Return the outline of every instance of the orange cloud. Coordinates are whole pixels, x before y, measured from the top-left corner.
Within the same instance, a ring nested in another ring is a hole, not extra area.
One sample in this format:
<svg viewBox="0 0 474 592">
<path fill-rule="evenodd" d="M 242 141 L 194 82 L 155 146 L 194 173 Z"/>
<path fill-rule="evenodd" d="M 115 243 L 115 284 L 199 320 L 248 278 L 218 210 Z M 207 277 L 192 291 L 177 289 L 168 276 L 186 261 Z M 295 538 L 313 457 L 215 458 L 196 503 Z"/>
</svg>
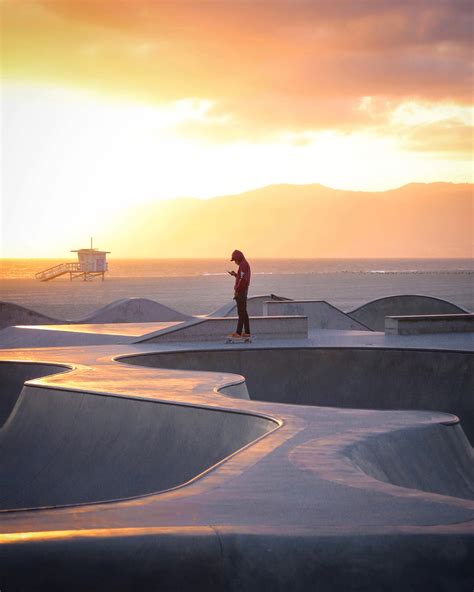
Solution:
<svg viewBox="0 0 474 592">
<path fill-rule="evenodd" d="M 447 120 L 439 122 L 417 126 L 412 129 L 408 130 L 404 138 L 405 146 L 411 150 L 430 152 L 455 153 L 468 153 L 473 151 L 474 147 L 474 130 L 472 126 L 467 126 L 456 120 Z"/>
<path fill-rule="evenodd" d="M 374 114 L 359 108 L 361 97 L 370 96 L 395 105 L 407 100 L 439 102 L 448 101 L 461 105 L 472 103 L 472 4 L 467 0 L 429 0 L 386 0 L 351 2 L 332 0 L 257 2 L 118 0 L 112 3 L 99 0 L 50 0 L 19 3 L 6 0 L 3 7 L 5 25 L 4 72 L 9 76 L 78 86 L 158 104 L 191 97 L 213 101 L 215 118 L 186 124 L 182 131 L 223 141 L 238 138 L 260 139 L 284 132 L 330 129 L 350 131 L 374 126 Z"/>
</svg>

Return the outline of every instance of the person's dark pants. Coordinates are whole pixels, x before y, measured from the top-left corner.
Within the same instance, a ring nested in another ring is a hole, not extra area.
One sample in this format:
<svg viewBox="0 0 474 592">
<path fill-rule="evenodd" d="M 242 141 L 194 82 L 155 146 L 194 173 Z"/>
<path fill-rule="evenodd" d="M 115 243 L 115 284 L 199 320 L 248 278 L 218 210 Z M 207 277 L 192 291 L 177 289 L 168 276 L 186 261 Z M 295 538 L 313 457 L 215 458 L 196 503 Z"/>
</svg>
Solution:
<svg viewBox="0 0 474 592">
<path fill-rule="evenodd" d="M 250 334 L 250 328 L 249 317 L 247 311 L 247 291 L 235 294 L 235 299 L 237 304 L 238 318 L 237 330 L 235 331 L 239 334 L 242 334 L 242 329 L 245 328 L 245 333 Z"/>
</svg>

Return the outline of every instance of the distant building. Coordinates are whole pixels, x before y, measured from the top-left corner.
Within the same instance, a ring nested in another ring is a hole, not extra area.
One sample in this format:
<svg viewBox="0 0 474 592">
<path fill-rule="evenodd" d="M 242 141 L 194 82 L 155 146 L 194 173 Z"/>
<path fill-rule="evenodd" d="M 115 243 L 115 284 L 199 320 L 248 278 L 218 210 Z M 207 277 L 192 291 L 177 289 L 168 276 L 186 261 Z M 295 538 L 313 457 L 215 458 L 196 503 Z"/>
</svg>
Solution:
<svg viewBox="0 0 474 592">
<path fill-rule="evenodd" d="M 47 269 L 40 272 L 35 275 L 36 279 L 43 281 L 48 281 L 66 274 L 70 274 L 70 280 L 81 278 L 85 281 L 89 281 L 97 277 L 101 277 L 104 281 L 105 274 L 108 270 L 108 264 L 105 257 L 111 252 L 107 251 L 101 251 L 92 247 L 92 238 L 91 240 L 91 247 L 70 251 L 78 254 L 78 262 L 70 263 L 63 263 Z"/>
<path fill-rule="evenodd" d="M 108 269 L 108 264 L 105 256 L 111 252 L 105 251 L 101 251 L 91 248 L 89 249 L 80 249 L 70 251 L 77 253 L 81 272 L 88 273 L 105 273 Z"/>
</svg>

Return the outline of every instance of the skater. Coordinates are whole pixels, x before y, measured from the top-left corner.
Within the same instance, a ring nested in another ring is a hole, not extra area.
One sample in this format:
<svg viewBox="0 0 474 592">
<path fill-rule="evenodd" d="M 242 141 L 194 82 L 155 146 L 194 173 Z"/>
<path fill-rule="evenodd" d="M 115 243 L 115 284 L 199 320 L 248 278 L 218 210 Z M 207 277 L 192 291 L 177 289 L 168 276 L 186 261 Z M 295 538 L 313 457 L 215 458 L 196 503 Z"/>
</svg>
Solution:
<svg viewBox="0 0 474 592">
<path fill-rule="evenodd" d="M 229 270 L 229 274 L 235 277 L 234 294 L 234 299 L 236 300 L 238 315 L 238 322 L 236 332 L 232 333 L 229 337 L 235 339 L 241 339 L 251 340 L 249 318 L 247 311 L 247 298 L 251 275 L 251 270 L 249 264 L 245 258 L 244 254 L 238 250 L 234 250 L 231 257 L 231 261 L 235 262 L 239 266 L 237 272 Z"/>
</svg>

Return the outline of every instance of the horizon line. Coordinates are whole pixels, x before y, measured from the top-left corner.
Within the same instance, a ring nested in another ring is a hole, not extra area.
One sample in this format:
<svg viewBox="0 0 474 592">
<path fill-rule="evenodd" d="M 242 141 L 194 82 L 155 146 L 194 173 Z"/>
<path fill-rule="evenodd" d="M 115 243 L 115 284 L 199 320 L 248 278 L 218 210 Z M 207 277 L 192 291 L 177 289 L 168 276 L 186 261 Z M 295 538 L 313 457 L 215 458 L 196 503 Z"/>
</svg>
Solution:
<svg viewBox="0 0 474 592">
<path fill-rule="evenodd" d="M 432 256 L 392 257 L 352 257 L 350 256 L 344 257 L 260 257 L 251 257 L 251 261 L 296 261 L 305 260 L 309 261 L 313 260 L 328 261 L 355 260 L 364 261 L 397 260 L 395 261 L 426 260 L 461 260 L 472 261 L 472 257 L 442 257 Z M 227 257 L 220 257 L 119 257 L 114 260 L 119 261 L 150 260 L 171 261 L 202 261 L 209 260 L 216 261 L 227 260 Z M 0 257 L 0 261 L 29 260 L 54 260 L 59 257 L 49 256 L 47 257 Z"/>
</svg>

